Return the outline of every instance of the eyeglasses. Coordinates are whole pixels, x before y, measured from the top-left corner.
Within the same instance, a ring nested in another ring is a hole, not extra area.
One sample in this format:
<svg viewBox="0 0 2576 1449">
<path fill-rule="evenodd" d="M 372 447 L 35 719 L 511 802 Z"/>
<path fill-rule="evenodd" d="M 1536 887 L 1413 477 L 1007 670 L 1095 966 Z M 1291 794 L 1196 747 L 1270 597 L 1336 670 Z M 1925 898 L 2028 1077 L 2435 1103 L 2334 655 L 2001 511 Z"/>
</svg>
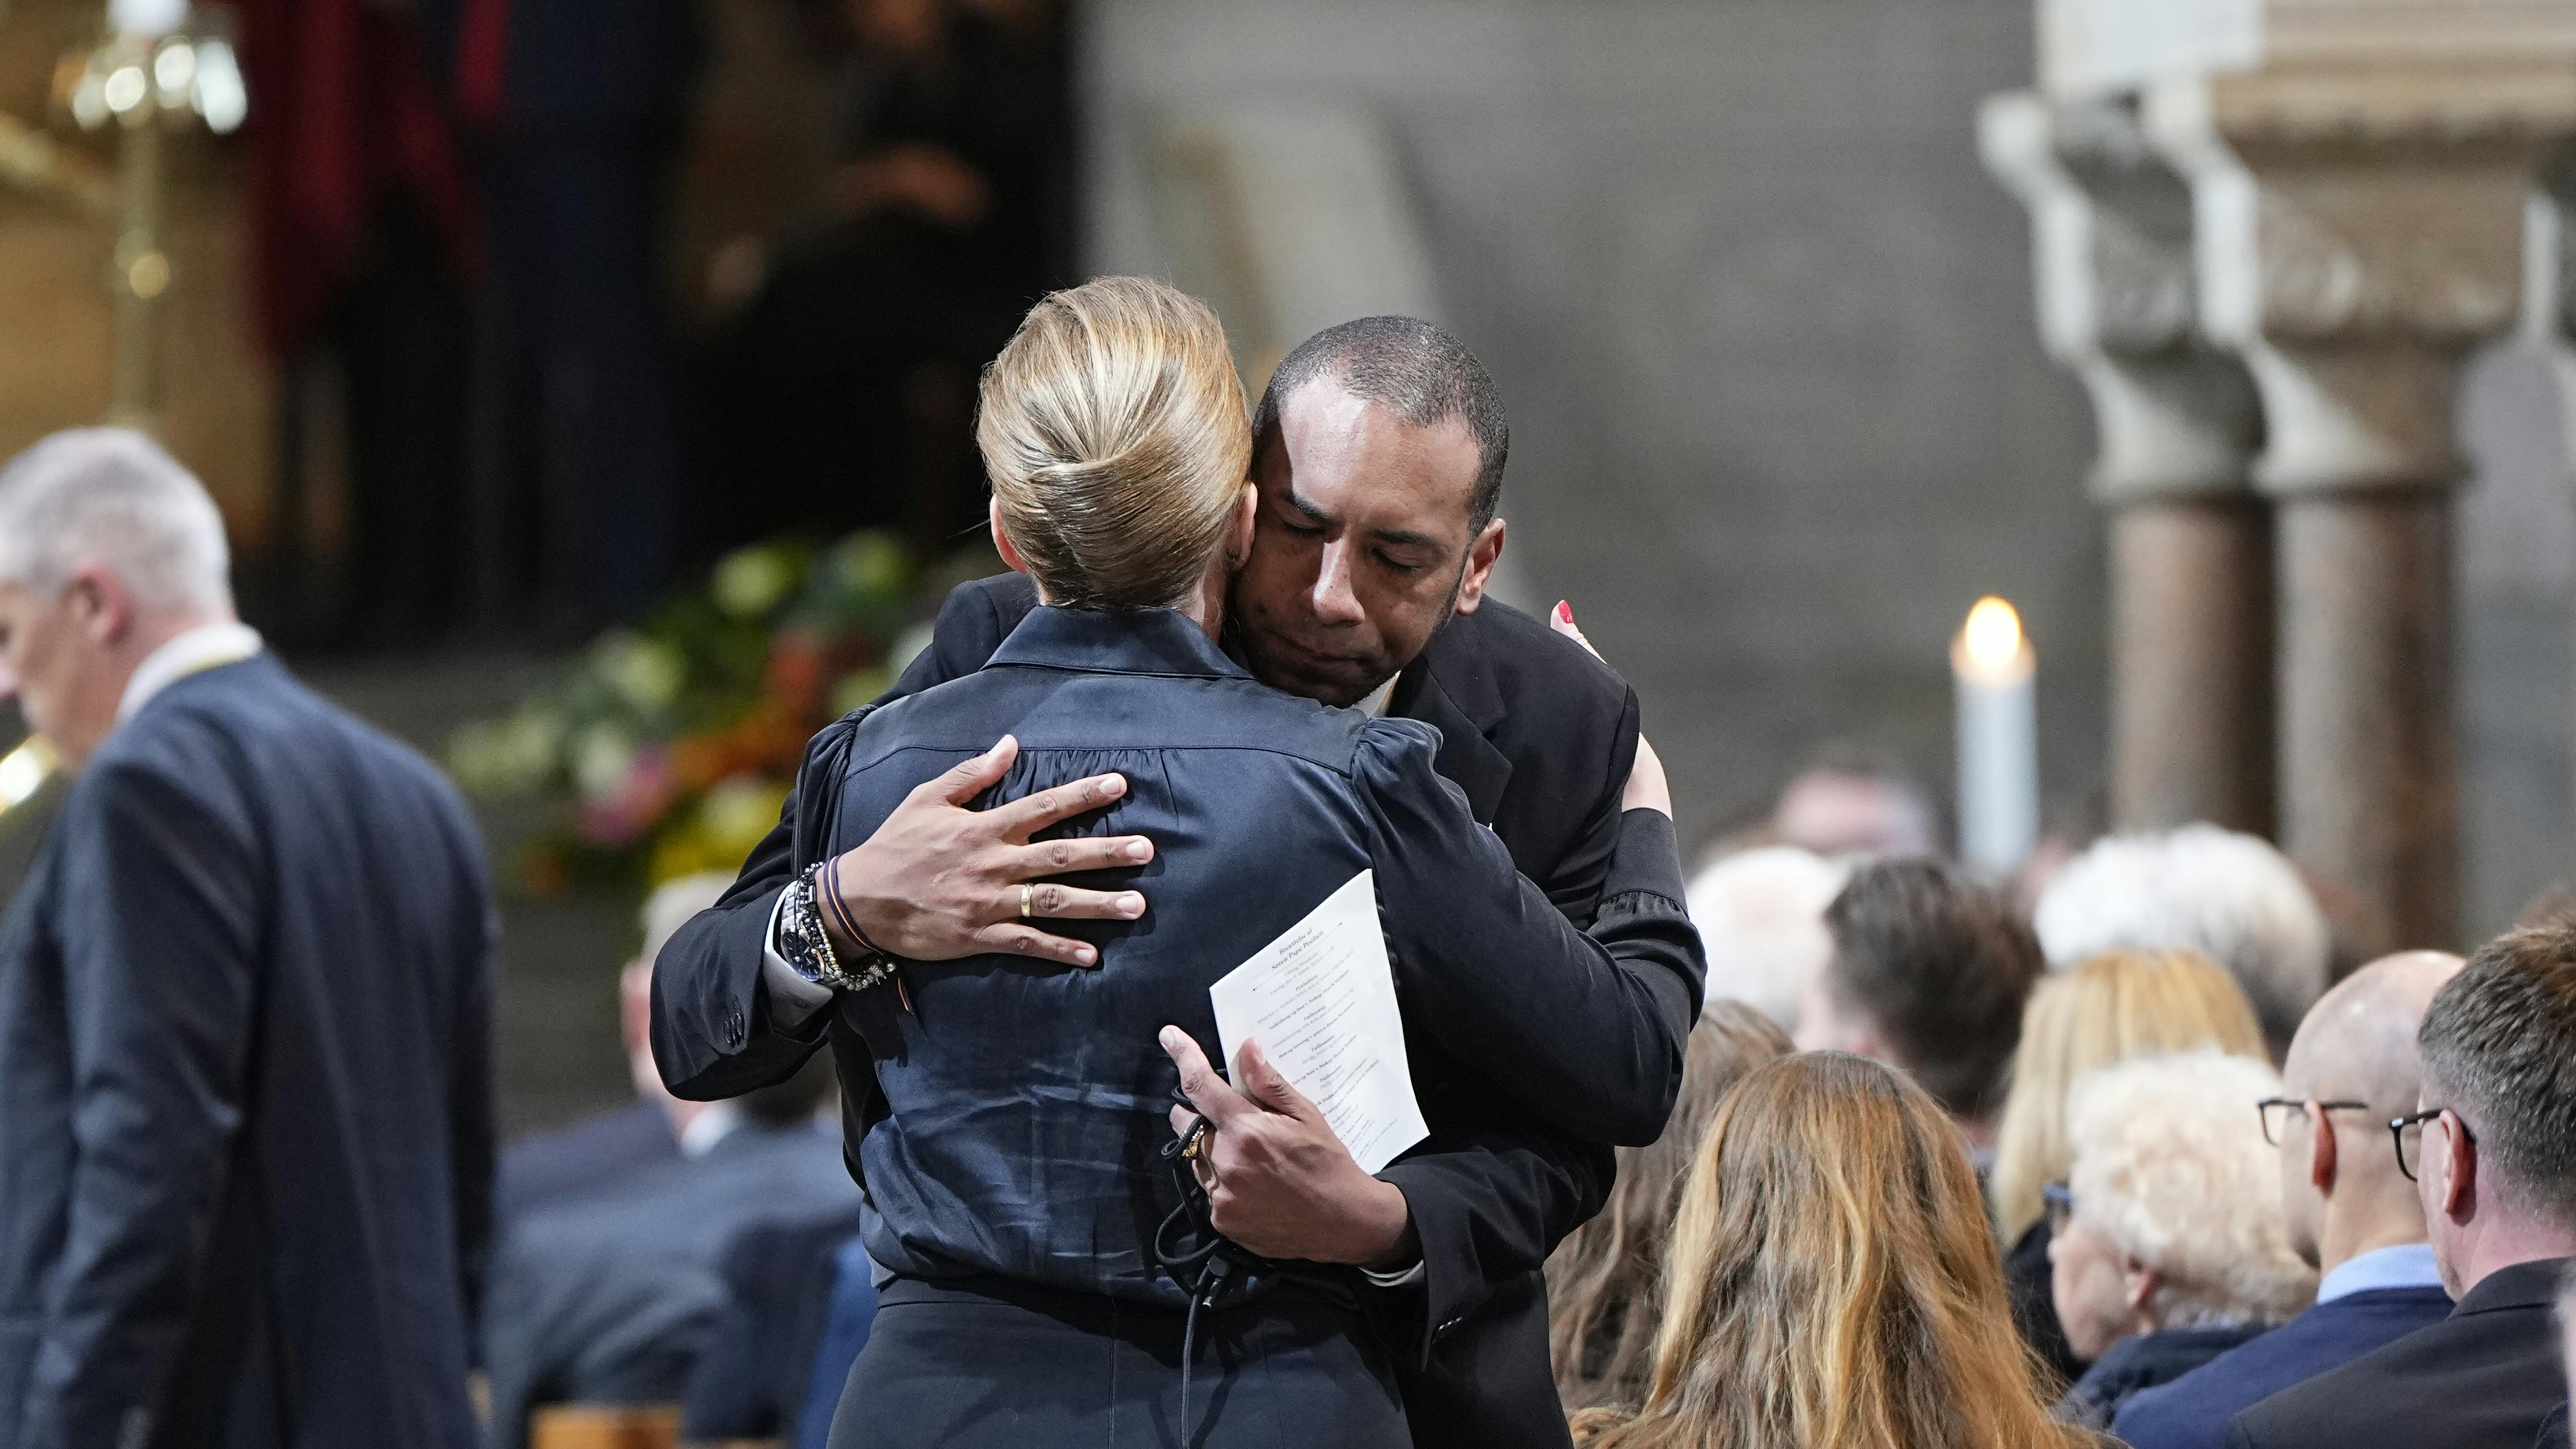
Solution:
<svg viewBox="0 0 2576 1449">
<path fill-rule="evenodd" d="M 2398 1163 L 2403 1174 L 2410 1181 L 2417 1180 L 2421 1145 L 2421 1129 L 2423 1124 L 2439 1117 L 2452 1109 L 2437 1107 L 2408 1114 L 2391 1120 L 2388 1124 L 2395 1146 Z M 2473 1148 L 2477 1139 L 2464 1120 L 2459 1120 L 2454 1112 L 2460 1134 Z M 2410 1133 L 2415 1141 L 2412 1147 L 2409 1142 Z"/>
<path fill-rule="evenodd" d="M 2305 1115 L 2309 1103 L 2302 1099 L 2272 1097 L 2259 1100 L 2257 1106 L 2265 1139 L 2270 1145 L 2279 1146 L 2288 1120 L 2292 1113 Z M 2320 1111 L 2345 1110 L 2367 1110 L 2370 1103 L 2352 1100 L 2333 1100 L 2312 1103 Z"/>
<path fill-rule="evenodd" d="M 2074 1197 L 2068 1184 L 2062 1180 L 2045 1184 L 2041 1190 L 2045 1221 L 2053 1238 L 2063 1233 L 2074 1212 Z"/>
</svg>

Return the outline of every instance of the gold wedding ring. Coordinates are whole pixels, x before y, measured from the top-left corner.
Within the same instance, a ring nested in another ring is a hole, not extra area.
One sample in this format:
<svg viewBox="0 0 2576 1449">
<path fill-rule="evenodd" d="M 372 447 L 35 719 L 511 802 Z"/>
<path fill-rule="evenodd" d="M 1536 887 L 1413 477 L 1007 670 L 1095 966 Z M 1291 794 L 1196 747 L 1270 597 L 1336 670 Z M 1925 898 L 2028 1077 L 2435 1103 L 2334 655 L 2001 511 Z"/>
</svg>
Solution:
<svg viewBox="0 0 2576 1449">
<path fill-rule="evenodd" d="M 1022 919 L 1029 919 L 1032 914 L 1033 885 L 1025 883 L 1020 886 L 1020 901 L 1019 914 Z"/>
<path fill-rule="evenodd" d="M 1212 1124 L 1202 1117 L 1193 1123 L 1178 1154 L 1183 1161 L 1195 1161 L 1201 1158 L 1206 1136 L 1213 1130 Z"/>
</svg>

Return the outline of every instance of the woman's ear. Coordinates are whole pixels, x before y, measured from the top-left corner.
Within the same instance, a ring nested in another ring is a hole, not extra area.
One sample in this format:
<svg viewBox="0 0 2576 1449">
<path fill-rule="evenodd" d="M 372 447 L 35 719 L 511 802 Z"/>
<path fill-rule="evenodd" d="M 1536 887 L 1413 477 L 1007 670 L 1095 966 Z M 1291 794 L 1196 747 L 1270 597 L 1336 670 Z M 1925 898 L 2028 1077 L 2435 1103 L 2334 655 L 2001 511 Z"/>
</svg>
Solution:
<svg viewBox="0 0 2576 1449">
<path fill-rule="evenodd" d="M 1002 526 L 998 496 L 988 501 L 988 518 L 993 542 L 1003 562 L 1013 571 L 1027 575 L 1030 571 L 1024 557 L 1013 544 Z"/>
<path fill-rule="evenodd" d="M 2124 1301 L 2133 1313 L 2144 1314 L 2148 1303 L 2162 1286 L 2161 1273 L 2132 1257 L 2125 1257 L 2123 1266 Z"/>
</svg>

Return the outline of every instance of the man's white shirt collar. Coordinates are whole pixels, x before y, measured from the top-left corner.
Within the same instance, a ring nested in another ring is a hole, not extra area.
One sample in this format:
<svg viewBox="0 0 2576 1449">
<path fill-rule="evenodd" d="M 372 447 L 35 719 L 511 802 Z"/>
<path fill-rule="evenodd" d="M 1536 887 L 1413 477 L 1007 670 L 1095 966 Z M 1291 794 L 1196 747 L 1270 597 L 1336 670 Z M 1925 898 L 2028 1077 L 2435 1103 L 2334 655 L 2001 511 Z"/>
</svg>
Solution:
<svg viewBox="0 0 2576 1449">
<path fill-rule="evenodd" d="M 252 658 L 263 649 L 263 640 L 256 630 L 236 622 L 202 625 L 176 635 L 148 654 L 132 673 L 120 700 L 116 718 L 119 725 L 132 718 L 147 702 L 171 684 L 191 673 Z"/>
<path fill-rule="evenodd" d="M 1382 685 L 1359 703 L 1357 707 L 1373 718 L 1384 718 L 1391 699 L 1392 692 L 1401 674 L 1388 678 Z"/>
</svg>

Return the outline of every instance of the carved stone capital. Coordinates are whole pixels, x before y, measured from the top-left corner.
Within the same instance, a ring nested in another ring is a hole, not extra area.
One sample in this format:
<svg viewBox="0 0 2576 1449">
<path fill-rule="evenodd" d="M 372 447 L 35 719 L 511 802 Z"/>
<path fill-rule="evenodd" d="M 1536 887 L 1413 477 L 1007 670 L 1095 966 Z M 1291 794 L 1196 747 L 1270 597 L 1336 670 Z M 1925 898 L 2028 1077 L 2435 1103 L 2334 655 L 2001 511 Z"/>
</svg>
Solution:
<svg viewBox="0 0 2576 1449">
<path fill-rule="evenodd" d="M 2196 324 L 2191 198 L 2187 185 L 2150 147 L 2134 106 L 2113 100 L 2060 106 L 2028 92 L 1989 97 L 1980 114 L 1980 147 L 1989 170 L 2024 201 L 2031 213 L 2036 287 L 2042 337 L 2051 354 L 2079 375 L 2093 398 L 2101 443 L 2091 485 L 2107 501 L 2237 492 L 2246 487 L 2246 462 L 2260 430 L 2253 392 L 2239 363 L 2203 344 Z"/>
<path fill-rule="evenodd" d="M 2443 488 L 2460 475 L 2451 419 L 2457 363 L 2470 348 L 2513 327 L 2522 309 L 2525 202 L 2543 158 L 2576 129 L 2576 68 L 2383 66 L 2300 68 L 2182 78 L 2160 83 L 2146 98 L 2147 134 L 2191 181 L 2197 206 L 2200 322 L 2213 341 L 2243 351 L 2261 386 L 2272 441 L 2256 477 L 2269 492 Z"/>
</svg>

